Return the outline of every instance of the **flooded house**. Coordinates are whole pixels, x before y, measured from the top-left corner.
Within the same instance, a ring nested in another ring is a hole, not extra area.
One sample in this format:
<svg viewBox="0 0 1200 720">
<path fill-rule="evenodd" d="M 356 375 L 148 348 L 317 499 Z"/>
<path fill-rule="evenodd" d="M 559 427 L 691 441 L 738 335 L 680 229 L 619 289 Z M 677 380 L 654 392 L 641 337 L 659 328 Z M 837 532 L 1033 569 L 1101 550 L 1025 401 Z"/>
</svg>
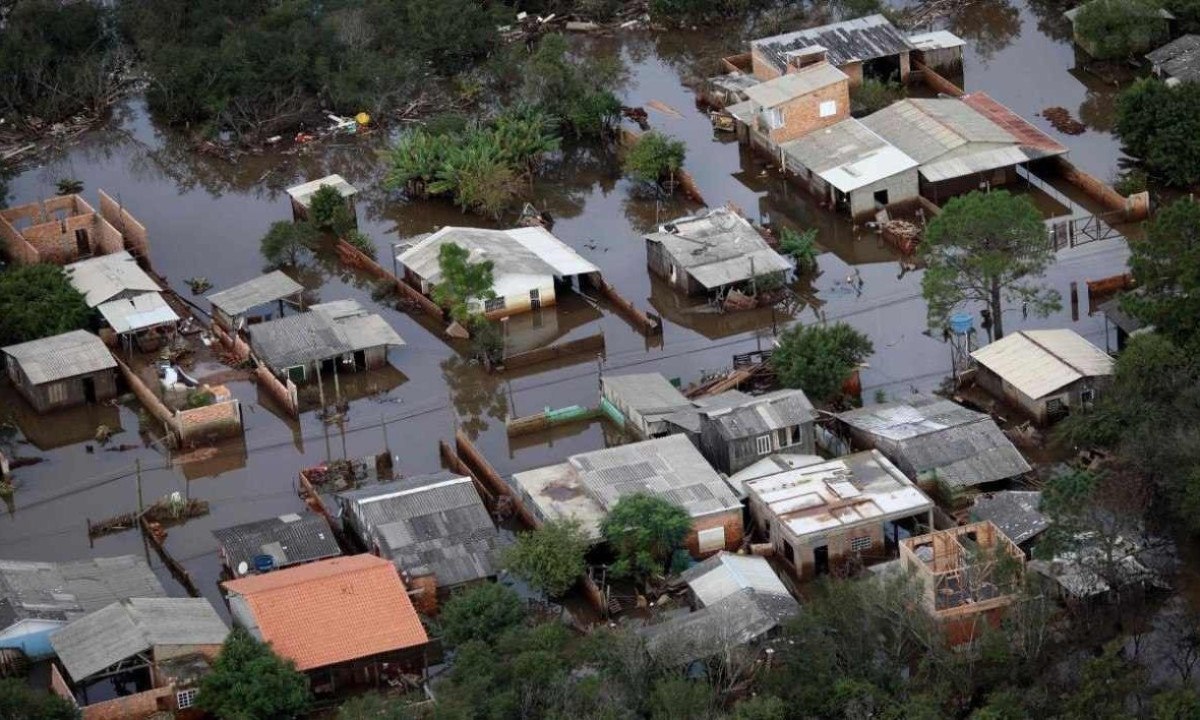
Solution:
<svg viewBox="0 0 1200 720">
<path fill-rule="evenodd" d="M 1114 372 L 1113 358 L 1071 329 L 1017 331 L 970 354 L 976 365 L 975 382 L 995 397 L 1008 403 L 1040 424 L 1052 422 L 1072 412 L 1089 408 L 1108 385 Z"/>
<path fill-rule="evenodd" d="M 414 602 L 422 612 L 431 613 L 438 607 L 440 598 L 457 589 L 496 577 L 500 567 L 499 557 L 502 547 L 500 535 L 471 478 L 443 471 L 342 492 L 335 496 L 346 534 L 354 537 L 368 552 L 393 562 L 409 588 Z"/>
<path fill-rule="evenodd" d="M 274 652 L 295 664 L 297 670 L 308 675 L 311 688 L 319 697 L 352 687 L 386 686 L 389 682 L 402 682 L 401 673 L 423 673 L 426 663 L 425 652 L 429 639 L 395 566 L 387 560 L 368 554 L 328 559 L 260 575 L 223 582 L 234 623 L 271 646 Z"/>
<path fill-rule="evenodd" d="M 783 144 L 779 148 L 783 166 L 797 183 L 806 189 L 824 205 L 857 219 L 893 204 L 916 200 L 920 193 L 918 163 L 858 120 L 850 117 L 838 123 Z"/>
<path fill-rule="evenodd" d="M 969 643 L 983 628 L 983 624 L 998 626 L 1005 608 L 1016 600 L 1021 591 L 1025 560 L 1024 552 L 990 522 L 982 521 L 905 539 L 900 542 L 900 567 L 916 576 L 924 586 L 924 610 L 941 624 L 952 644 Z"/>
<path fill-rule="evenodd" d="M 244 327 L 252 311 L 278 303 L 278 315 L 282 316 L 285 301 L 293 302 L 300 307 L 303 287 L 283 272 L 276 270 L 218 292 L 205 296 L 211 307 L 212 319 L 227 330 L 236 331 Z"/>
<path fill-rule="evenodd" d="M 742 504 L 726 483 L 688 439 L 680 434 L 570 456 L 565 462 L 512 474 L 508 481 L 527 510 L 540 522 L 565 519 L 576 519 L 593 542 L 601 539 L 600 526 L 605 516 L 623 496 L 646 494 L 662 498 L 683 508 L 693 520 L 692 530 L 684 543 L 693 557 L 703 557 L 723 549 L 732 550 L 741 546 L 744 534 Z"/>
<path fill-rule="evenodd" d="M 1145 13 L 1144 17 L 1146 24 L 1138 29 L 1137 40 L 1130 49 L 1135 53 L 1148 51 L 1170 37 L 1175 16 L 1164 8 L 1156 8 L 1148 4 L 1143 6 Z M 1078 30 L 1078 21 L 1081 13 L 1090 2 L 1084 3 L 1061 13 L 1072 26 L 1073 42 L 1091 56 L 1097 56 L 1097 49 L 1092 40 L 1081 35 Z"/>
<path fill-rule="evenodd" d="M 117 396 L 117 363 L 107 346 L 95 335 L 83 330 L 77 330 L 59 335 L 0 348 L 5 358 L 7 375 L 20 394 L 40 413 L 80 405 L 105 401 Z"/>
<path fill-rule="evenodd" d="M 0 210 L 0 246 L 8 260 L 20 264 L 45 262 L 63 265 L 82 259 L 127 250 L 143 257 L 148 253 L 146 229 L 115 200 L 100 189 L 100 209 L 98 213 L 80 194 L 68 194 Z"/>
<path fill-rule="evenodd" d="M 402 346 L 406 343 L 382 316 L 369 312 L 356 300 L 341 300 L 313 305 L 309 311 L 250 326 L 247 330 L 251 351 L 277 376 L 289 378 L 298 384 L 327 371 L 335 378 L 338 374 L 378 368 L 387 364 L 388 348 Z"/>
<path fill-rule="evenodd" d="M 976 92 L 957 98 L 911 98 L 899 101 L 861 119 L 865 127 L 917 163 L 921 195 L 936 203 L 968 191 L 1005 185 L 1019 179 L 1018 169 L 1037 161 L 1067 155 L 1067 148 L 983 92 Z"/>
<path fill-rule="evenodd" d="M 350 217 L 357 223 L 355 200 L 358 190 L 340 175 L 334 174 L 322 178 L 310 181 L 291 187 L 286 190 L 290 200 L 294 220 L 308 220 L 312 197 L 323 187 L 331 187 L 338 191 L 339 195 L 343 198 Z"/>
<path fill-rule="evenodd" d="M 975 500 L 969 514 L 971 521 L 989 521 L 994 525 L 1029 557 L 1032 555 L 1032 547 L 1035 542 L 1051 525 L 1050 518 L 1040 510 L 1042 495 L 1041 491 L 1007 490 L 981 494 Z"/>
<path fill-rule="evenodd" d="M 870 406 L 840 413 L 836 417 L 839 430 L 855 449 L 877 449 L 916 482 L 928 488 L 936 487 L 956 493 L 1020 477 L 1031 470 L 1030 465 L 990 416 L 935 396 L 915 395 L 901 401 Z"/>
<path fill-rule="evenodd" d="M 638 632 L 645 638 L 648 651 L 652 657 L 673 667 L 685 665 L 729 652 L 732 648 L 761 642 L 775 636 L 786 621 L 800 612 L 800 606 L 777 576 L 767 560 L 761 557 L 721 552 L 686 570 L 679 578 L 687 585 L 691 611 L 676 611 L 657 622 L 640 628 Z"/>
<path fill-rule="evenodd" d="M 733 117 L 739 139 L 771 152 L 781 143 L 793 140 L 842 121 L 849 117 L 850 109 L 849 81 L 847 75 L 822 59 L 795 71 L 745 88 L 743 93 L 747 99 L 725 109 Z"/>
<path fill-rule="evenodd" d="M 878 450 L 853 454 L 830 461 L 787 469 L 746 481 L 744 485 L 749 498 L 750 513 L 760 536 L 768 538 L 776 557 L 783 561 L 801 581 L 827 573 L 837 564 L 853 561 L 868 564 L 888 559 L 893 555 L 902 533 L 906 536 L 921 528 L 932 527 L 934 502 Z"/>
<path fill-rule="evenodd" d="M 875 14 L 859 18 L 759 39 L 751 42 L 751 59 L 753 75 L 763 81 L 800 70 L 811 61 L 816 51 L 823 52 L 829 63 L 847 75 L 851 87 L 860 86 L 865 78 L 906 83 L 910 70 L 910 55 L 915 48 L 912 42 L 883 15 Z"/>
<path fill-rule="evenodd" d="M 0 647 L 20 650 L 31 660 L 47 657 L 54 653 L 50 639 L 52 634 L 68 624 L 117 601 L 129 598 L 165 597 L 167 593 L 145 559 L 132 555 L 60 563 L 0 560 L 0 606 L 6 610 L 0 617 Z"/>
<path fill-rule="evenodd" d="M 83 295 L 89 307 L 96 308 L 112 301 L 132 299 L 145 294 L 159 294 L 163 287 L 140 267 L 137 261 L 129 252 L 123 250 L 110 254 L 83 260 L 66 265 L 64 269 L 72 285 Z"/>
<path fill-rule="evenodd" d="M 109 720 L 113 718 L 145 717 L 160 712 L 196 712 L 195 703 L 200 681 L 207 674 L 220 651 L 229 630 L 210 603 L 204 598 L 135 598 L 116 602 L 71 623 L 53 634 L 51 640 L 58 661 L 51 670 L 51 690 L 80 707 L 82 720 Z M 92 698 L 88 695 L 104 691 L 113 696 L 108 680 L 119 673 L 122 685 L 114 697 Z"/>
<path fill-rule="evenodd" d="M 644 440 L 674 434 L 679 428 L 668 420 L 673 414 L 691 411 L 695 406 L 676 386 L 659 373 L 638 373 L 619 375 L 602 375 L 600 379 L 602 407 L 612 415 L 614 410 L 623 420 L 623 425 Z"/>
<path fill-rule="evenodd" d="M 914 47 L 909 60 L 916 61 L 942 75 L 959 75 L 963 68 L 963 54 L 966 41 L 945 29 L 908 35 L 908 40 Z"/>
<path fill-rule="evenodd" d="M 439 254 L 442 246 L 453 244 L 468 251 L 468 262 L 492 262 L 494 299 L 472 298 L 467 302 L 475 309 L 490 318 L 500 318 L 555 305 L 558 288 L 571 285 L 575 278 L 583 278 L 600 272 L 598 268 L 544 228 L 539 226 L 499 230 L 447 226 L 430 235 L 398 247 L 397 263 L 402 267 L 405 280 L 427 295 L 432 295 L 434 287 L 441 281 Z"/>
<path fill-rule="evenodd" d="M 723 207 L 708 210 L 698 215 L 680 218 L 661 226 L 658 231 L 646 237 L 648 264 L 651 272 L 669 282 L 674 289 L 690 295 L 714 295 L 763 279 L 774 284 L 782 283 L 792 268 L 791 263 L 771 248 L 757 230 L 743 217 L 732 209 Z"/>
<path fill-rule="evenodd" d="M 1144 56 L 1151 65 L 1151 70 L 1155 77 L 1165 81 L 1169 85 L 1200 80 L 1200 35 L 1188 34 L 1177 38 Z"/>
<path fill-rule="evenodd" d="M 321 515 L 314 513 L 299 514 L 291 513 L 272 518 L 255 521 L 213 531 L 222 565 L 229 578 L 272 571 L 341 555 L 341 549 L 327 520 Z"/>
</svg>

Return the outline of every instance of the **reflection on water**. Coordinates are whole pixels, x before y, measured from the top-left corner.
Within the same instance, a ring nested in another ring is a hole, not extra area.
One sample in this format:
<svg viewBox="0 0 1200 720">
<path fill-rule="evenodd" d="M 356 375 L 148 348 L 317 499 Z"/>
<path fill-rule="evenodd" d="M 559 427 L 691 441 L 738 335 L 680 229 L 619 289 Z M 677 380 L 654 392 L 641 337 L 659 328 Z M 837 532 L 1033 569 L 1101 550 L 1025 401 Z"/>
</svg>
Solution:
<svg viewBox="0 0 1200 720">
<path fill-rule="evenodd" d="M 965 3 L 948 17 L 948 29 L 968 42 L 973 51 L 986 66 L 997 52 L 1009 46 L 1022 31 L 1022 24 L 1019 9 L 1009 0 L 976 0 L 973 2 Z"/>
<path fill-rule="evenodd" d="M 479 362 L 454 355 L 441 362 L 442 373 L 460 428 L 473 440 L 489 428 L 488 419 L 504 421 L 507 416 L 509 405 L 504 381 L 499 375 L 485 371 Z"/>
</svg>

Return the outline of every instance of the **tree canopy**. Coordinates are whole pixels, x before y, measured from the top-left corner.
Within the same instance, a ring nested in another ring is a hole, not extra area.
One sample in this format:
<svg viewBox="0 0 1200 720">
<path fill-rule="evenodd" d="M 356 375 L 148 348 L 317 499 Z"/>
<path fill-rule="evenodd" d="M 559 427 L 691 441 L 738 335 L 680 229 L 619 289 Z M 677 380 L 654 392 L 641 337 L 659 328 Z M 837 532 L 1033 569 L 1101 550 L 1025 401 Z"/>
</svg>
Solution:
<svg viewBox="0 0 1200 720">
<path fill-rule="evenodd" d="M 643 579 L 653 574 L 666 572 L 674 554 L 682 545 L 692 526 L 691 518 L 684 509 L 658 497 L 640 493 L 621 497 L 601 522 L 601 533 L 618 557 L 611 570 L 616 574 Z"/>
<path fill-rule="evenodd" d="M 1118 96 L 1115 130 L 1129 154 L 1139 159 L 1149 173 L 1169 185 L 1188 188 L 1200 181 L 1200 85 L 1193 83 L 1182 83 L 1173 87 L 1156 78 L 1144 78 L 1135 82 Z"/>
<path fill-rule="evenodd" d="M 929 328 L 942 329 L 953 310 L 971 302 L 983 303 L 988 309 L 995 339 L 1003 337 L 1003 302 L 1021 301 L 1033 314 L 1045 316 L 1061 307 L 1059 292 L 1037 283 L 1055 257 L 1040 213 L 1028 198 L 1011 194 L 1002 189 L 988 192 L 975 191 L 951 200 L 929 224 L 919 248 L 919 257 L 926 267 L 922 280 L 922 292 L 927 304 Z"/>
<path fill-rule="evenodd" d="M 497 583 L 484 583 L 470 588 L 452 597 L 442 608 L 438 618 L 443 639 L 452 646 L 459 646 L 472 642 L 491 643 L 506 632 L 522 623 L 524 616 L 523 603 L 514 591 Z"/>
<path fill-rule="evenodd" d="M 197 706 L 223 720 L 272 720 L 293 717 L 305 709 L 309 701 L 308 682 L 306 676 L 297 671 L 291 661 L 280 658 L 266 645 L 258 641 L 243 629 L 235 627 L 228 636 L 210 672 L 202 678 L 196 701 Z"/>
<path fill-rule="evenodd" d="M 303 221 L 295 222 L 279 221 L 272 224 L 260 242 L 260 251 L 271 267 L 296 266 L 309 257 L 320 241 L 320 234 L 311 222 Z"/>
<path fill-rule="evenodd" d="M 1125 295 L 1121 304 L 1146 324 L 1153 326 L 1176 342 L 1186 345 L 1200 334 L 1200 295 L 1195 290 L 1200 287 L 1200 204 L 1184 197 L 1159 210 L 1151 221 L 1146 224 L 1144 235 L 1129 238 L 1130 256 L 1129 265 L 1138 287 L 1137 292 Z"/>
<path fill-rule="evenodd" d="M 780 381 L 785 387 L 802 389 L 813 402 L 825 402 L 838 396 L 844 383 L 861 363 L 874 353 L 874 346 L 866 335 L 846 324 L 841 322 L 830 325 L 793 325 L 780 335 L 777 348 L 770 358 L 770 363 Z"/>
<path fill-rule="evenodd" d="M 578 522 L 572 520 L 548 521 L 533 531 L 518 534 L 515 542 L 508 550 L 505 557 L 505 564 L 509 570 L 526 581 L 534 588 L 552 597 L 557 597 L 570 590 L 586 569 L 585 556 L 589 546 L 589 541 Z"/>
<path fill-rule="evenodd" d="M 478 312 L 472 309 L 470 304 L 472 300 L 486 301 L 496 297 L 493 289 L 493 263 L 489 259 L 471 263 L 469 251 L 453 242 L 442 244 L 439 250 L 439 261 L 440 282 L 434 287 L 434 298 L 437 303 L 449 309 L 452 318 L 461 324 L 469 325 Z"/>
<path fill-rule="evenodd" d="M 1154 49 L 1168 34 L 1168 21 L 1159 14 L 1162 7 L 1160 0 L 1091 0 L 1081 5 L 1074 22 L 1075 33 L 1082 39 L 1087 50 L 1098 59 L 1122 59 Z"/>
<path fill-rule="evenodd" d="M 52 693 L 35 690 L 25 680 L 16 678 L 0 679 L 0 720 L 76 720 L 79 713 L 72 703 Z"/>
<path fill-rule="evenodd" d="M 623 162 L 623 168 L 626 175 L 636 181 L 649 184 L 656 184 L 668 178 L 681 169 L 686 155 L 686 146 L 684 142 L 672 139 L 653 130 L 643 134 L 627 152 Z"/>
<path fill-rule="evenodd" d="M 41 263 L 32 265 L 14 266 L 0 273 L 0 346 L 15 344 L 85 328 L 93 314 L 83 295 L 73 286 L 62 268 L 53 264 Z"/>
</svg>

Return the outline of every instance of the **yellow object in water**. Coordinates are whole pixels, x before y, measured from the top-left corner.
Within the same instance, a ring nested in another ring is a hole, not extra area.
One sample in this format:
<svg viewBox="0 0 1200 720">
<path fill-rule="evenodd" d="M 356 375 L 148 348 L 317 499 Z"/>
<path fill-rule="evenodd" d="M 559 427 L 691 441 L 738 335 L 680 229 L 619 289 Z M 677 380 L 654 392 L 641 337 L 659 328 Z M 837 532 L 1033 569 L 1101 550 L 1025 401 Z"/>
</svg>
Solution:
<svg viewBox="0 0 1200 720">
<path fill-rule="evenodd" d="M 370 121 L 370 117 L 368 113 L 364 112 L 359 112 L 355 117 L 356 122 L 360 125 L 368 125 Z"/>
</svg>

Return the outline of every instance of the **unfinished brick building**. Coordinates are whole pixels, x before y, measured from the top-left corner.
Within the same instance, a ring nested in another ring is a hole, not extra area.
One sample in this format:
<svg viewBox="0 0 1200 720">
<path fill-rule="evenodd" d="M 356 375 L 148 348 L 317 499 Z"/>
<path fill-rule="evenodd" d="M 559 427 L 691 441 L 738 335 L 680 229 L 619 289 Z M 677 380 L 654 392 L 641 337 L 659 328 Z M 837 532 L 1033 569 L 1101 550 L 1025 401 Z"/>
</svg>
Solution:
<svg viewBox="0 0 1200 720">
<path fill-rule="evenodd" d="M 146 228 L 101 189 L 99 193 L 100 207 L 99 213 L 79 194 L 60 196 L 0 210 L 0 245 L 6 258 L 17 265 L 45 262 L 63 265 L 87 258 L 126 250 L 142 261 L 149 255 Z"/>
</svg>

